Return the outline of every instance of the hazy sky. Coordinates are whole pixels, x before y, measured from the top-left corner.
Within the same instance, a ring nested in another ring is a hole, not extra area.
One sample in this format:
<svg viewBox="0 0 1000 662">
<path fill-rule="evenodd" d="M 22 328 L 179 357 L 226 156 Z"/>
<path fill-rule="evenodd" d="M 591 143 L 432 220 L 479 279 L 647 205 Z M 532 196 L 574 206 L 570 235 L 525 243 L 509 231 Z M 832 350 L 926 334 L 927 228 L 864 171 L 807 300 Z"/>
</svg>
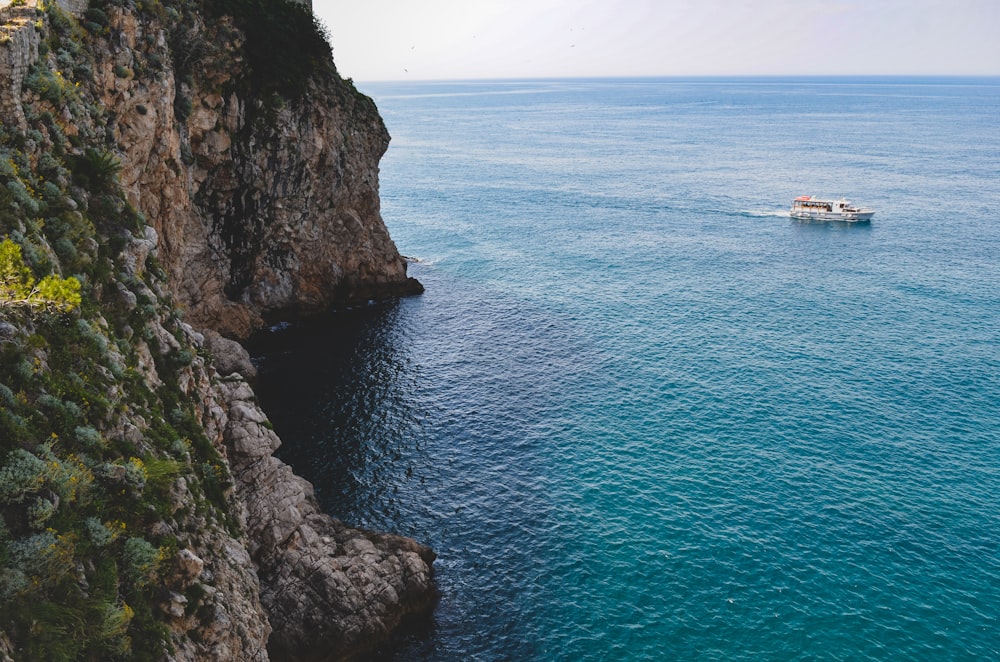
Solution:
<svg viewBox="0 0 1000 662">
<path fill-rule="evenodd" d="M 933 74 L 1000 75 L 1000 0 L 314 0 L 314 10 L 329 30 L 340 75 L 362 81 L 372 80 L 592 76 L 827 74 Z"/>
</svg>

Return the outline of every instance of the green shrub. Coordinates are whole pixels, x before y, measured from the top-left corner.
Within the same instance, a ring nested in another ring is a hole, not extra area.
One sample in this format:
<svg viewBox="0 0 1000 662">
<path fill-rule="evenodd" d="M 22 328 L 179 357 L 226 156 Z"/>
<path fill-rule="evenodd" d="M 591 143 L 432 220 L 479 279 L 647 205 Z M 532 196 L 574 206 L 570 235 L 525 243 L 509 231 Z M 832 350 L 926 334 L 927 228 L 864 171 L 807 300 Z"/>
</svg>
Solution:
<svg viewBox="0 0 1000 662">
<path fill-rule="evenodd" d="M 20 538 L 11 542 L 8 546 L 12 566 L 18 568 L 29 577 L 33 586 L 41 588 L 50 588 L 59 584 L 75 570 L 74 565 L 69 562 L 75 554 L 75 545 L 71 537 L 58 535 L 50 529 L 42 532 Z"/>
<path fill-rule="evenodd" d="M 24 502 L 26 498 L 38 491 L 44 485 L 46 467 L 45 462 L 33 454 L 23 449 L 18 448 L 10 452 L 0 470 L 0 503 L 17 504 Z"/>
<path fill-rule="evenodd" d="M 70 157 L 69 161 L 74 181 L 81 186 L 95 192 L 104 193 L 114 190 L 118 184 L 118 178 L 122 168 L 121 162 L 112 154 L 87 147 L 82 154 Z"/>
<path fill-rule="evenodd" d="M 19 569 L 15 568 L 2 568 L 0 571 L 0 601 L 5 603 L 11 601 L 17 596 L 27 591 L 30 586 L 29 580 L 25 573 Z"/>
<path fill-rule="evenodd" d="M 40 497 L 34 499 L 33 503 L 27 508 L 27 516 L 28 526 L 35 531 L 43 530 L 48 522 L 56 512 L 57 507 L 53 501 Z"/>
<path fill-rule="evenodd" d="M 79 426 L 74 429 L 73 437 L 75 442 L 84 449 L 91 452 L 98 451 L 107 445 L 101 434 L 90 424 L 85 426 Z"/>
<path fill-rule="evenodd" d="M 171 486 L 176 477 L 180 475 L 183 465 L 178 461 L 169 459 L 149 458 L 145 460 L 146 478 L 151 487 L 161 490 L 166 490 Z"/>
<path fill-rule="evenodd" d="M 17 404 L 17 400 L 12 390 L 4 384 L 0 383 L 0 407 L 9 408 L 14 408 Z"/>
<path fill-rule="evenodd" d="M 22 258 L 21 246 L 9 239 L 0 242 L 0 312 L 5 308 L 26 308 L 36 310 L 50 310 L 69 311 L 79 306 L 81 302 L 81 285 L 78 279 L 71 277 L 64 279 L 52 274 L 45 276 L 41 281 L 36 281 Z"/>
<path fill-rule="evenodd" d="M 24 83 L 27 88 L 38 94 L 40 98 L 50 103 L 57 108 L 61 108 L 68 102 L 77 98 L 77 94 L 74 84 L 66 80 L 60 71 L 54 72 L 42 63 L 37 63 L 25 78 Z"/>
<path fill-rule="evenodd" d="M 105 12 L 100 9 L 95 7 L 91 7 L 85 11 L 84 16 L 87 20 L 97 24 L 102 27 L 108 27 L 109 23 L 109 20 Z"/>
<path fill-rule="evenodd" d="M 112 643 L 109 652 L 123 656 L 129 652 L 131 641 L 125 636 L 131 622 L 135 615 L 134 610 L 126 603 L 109 603 L 104 606 L 104 615 L 96 634 L 99 641 Z"/>
<path fill-rule="evenodd" d="M 151 581 L 158 565 L 160 553 L 159 549 L 141 537 L 130 537 L 124 542 L 122 557 L 124 566 L 123 571 L 124 576 L 129 579 L 134 587 L 143 587 Z"/>
<path fill-rule="evenodd" d="M 18 209 L 23 211 L 27 216 L 34 216 L 38 214 L 39 210 L 39 204 L 31 195 L 24 183 L 19 179 L 12 179 L 7 182 L 6 187 Z"/>
<path fill-rule="evenodd" d="M 83 528 L 91 544 L 98 548 L 103 548 L 110 544 L 114 539 L 115 535 L 113 531 L 96 517 L 88 517 L 83 522 Z"/>
<path fill-rule="evenodd" d="M 137 458 L 133 457 L 128 461 L 118 459 L 112 462 L 106 462 L 94 467 L 94 474 L 113 492 L 118 492 L 131 498 L 138 497 L 142 492 L 145 486 L 147 478 L 142 461 Z"/>
</svg>

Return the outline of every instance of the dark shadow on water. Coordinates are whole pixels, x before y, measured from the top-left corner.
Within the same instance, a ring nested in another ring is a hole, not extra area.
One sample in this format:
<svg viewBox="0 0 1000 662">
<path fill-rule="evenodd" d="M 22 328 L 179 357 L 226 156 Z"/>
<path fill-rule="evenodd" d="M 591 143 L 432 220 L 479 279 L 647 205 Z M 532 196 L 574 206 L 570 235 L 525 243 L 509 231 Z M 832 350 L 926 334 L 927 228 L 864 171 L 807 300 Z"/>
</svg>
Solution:
<svg viewBox="0 0 1000 662">
<path fill-rule="evenodd" d="M 544 557 L 558 542 L 551 539 L 557 524 L 550 491 L 550 416 L 591 372 L 584 347 L 571 322 L 497 293 L 441 286 L 420 297 L 340 310 L 309 322 L 278 325 L 247 343 L 259 371 L 256 393 L 283 444 L 275 454 L 314 485 L 322 510 L 350 525 L 412 537 L 438 551 L 435 573 L 441 599 L 431 614 L 410 620 L 367 660 L 538 659 L 536 613 L 525 605 L 535 605 L 548 573 Z"/>
<path fill-rule="evenodd" d="M 391 500 L 382 498 L 387 476 L 381 475 L 402 452 L 403 435 L 398 433 L 412 422 L 402 382 L 413 378 L 405 352 L 400 350 L 403 332 L 398 325 L 399 301 L 392 301 L 336 311 L 307 322 L 277 325 L 251 339 L 247 346 L 258 368 L 257 396 L 283 442 L 276 455 L 313 484 L 322 507 L 333 515 L 355 525 L 373 526 L 367 514 L 379 499 L 379 508 L 391 508 Z M 402 419 L 388 426 L 384 417 L 398 415 Z"/>
<path fill-rule="evenodd" d="M 415 660 L 427 660 L 436 659 L 436 623 L 433 613 L 428 613 L 410 616 L 399 625 L 389 640 L 367 654 L 357 658 L 357 662 L 387 662 Z"/>
<path fill-rule="evenodd" d="M 406 398 L 414 373 L 405 349 L 405 330 L 400 326 L 399 300 L 339 310 L 306 322 L 278 323 L 246 343 L 260 374 L 254 391 L 283 443 L 275 454 L 313 484 L 323 510 L 353 526 L 377 529 L 406 518 L 395 509 L 393 492 L 409 477 L 398 461 L 417 441 L 417 435 L 406 434 L 418 420 Z M 433 612 L 407 618 L 389 640 L 361 659 L 370 661 L 432 659 L 436 644 Z M 399 418 L 387 422 L 386 416 Z"/>
</svg>

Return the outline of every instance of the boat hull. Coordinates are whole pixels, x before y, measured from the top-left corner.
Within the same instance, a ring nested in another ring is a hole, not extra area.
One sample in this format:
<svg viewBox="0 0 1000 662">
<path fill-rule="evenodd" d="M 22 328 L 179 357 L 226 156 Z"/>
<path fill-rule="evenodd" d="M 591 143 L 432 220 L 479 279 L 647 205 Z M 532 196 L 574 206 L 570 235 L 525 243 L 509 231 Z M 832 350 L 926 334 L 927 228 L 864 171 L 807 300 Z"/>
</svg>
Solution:
<svg viewBox="0 0 1000 662">
<path fill-rule="evenodd" d="M 850 212 L 836 212 L 793 210 L 790 214 L 792 218 L 804 220 L 830 221 L 851 222 L 869 222 L 874 215 L 874 211 Z"/>
</svg>

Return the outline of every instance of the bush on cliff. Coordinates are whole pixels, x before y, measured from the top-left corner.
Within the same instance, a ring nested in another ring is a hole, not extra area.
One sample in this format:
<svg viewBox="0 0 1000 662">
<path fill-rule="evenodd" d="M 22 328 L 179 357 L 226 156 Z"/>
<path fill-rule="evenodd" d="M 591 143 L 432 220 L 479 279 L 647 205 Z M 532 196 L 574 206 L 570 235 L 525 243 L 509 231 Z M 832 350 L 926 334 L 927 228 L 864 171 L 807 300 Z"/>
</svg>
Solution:
<svg viewBox="0 0 1000 662">
<path fill-rule="evenodd" d="M 72 156 L 70 160 L 74 181 L 84 187 L 92 191 L 104 193 L 113 191 L 118 183 L 117 179 L 121 169 L 121 163 L 113 154 L 88 147 L 81 154 Z"/>
<path fill-rule="evenodd" d="M 23 260 L 20 246 L 8 238 L 0 243 L 0 313 L 10 310 L 27 309 L 33 311 L 70 311 L 81 304 L 80 281 L 73 277 L 63 279 L 53 274 L 48 275 L 37 282 Z"/>
</svg>

